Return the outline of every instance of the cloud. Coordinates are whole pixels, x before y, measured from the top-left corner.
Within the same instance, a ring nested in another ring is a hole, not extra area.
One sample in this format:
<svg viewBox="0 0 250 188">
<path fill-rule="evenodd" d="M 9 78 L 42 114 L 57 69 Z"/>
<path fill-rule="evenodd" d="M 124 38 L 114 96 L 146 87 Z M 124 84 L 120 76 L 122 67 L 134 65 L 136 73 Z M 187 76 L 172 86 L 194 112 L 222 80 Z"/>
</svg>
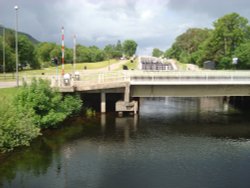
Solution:
<svg viewBox="0 0 250 188">
<path fill-rule="evenodd" d="M 213 21 L 227 13 L 233 12 L 237 12 L 248 18 L 250 17 L 249 13 L 250 1 L 246 0 L 184 0 L 90 0 L 45 0 L 41 1 L 27 0 L 0 0 L 0 22 L 6 26 L 11 28 L 15 28 L 15 16 L 14 5 L 18 4 L 20 8 L 19 11 L 19 30 L 30 34 L 41 41 L 51 41 L 60 44 L 61 34 L 61 27 L 65 26 L 65 45 L 71 47 L 73 44 L 73 35 L 77 34 L 77 42 L 83 45 L 96 45 L 102 47 L 111 43 L 115 43 L 119 40 L 132 39 L 138 42 L 141 51 L 147 51 L 155 47 L 165 50 L 171 46 L 177 36 L 190 27 L 212 27 Z"/>
<path fill-rule="evenodd" d="M 186 1 L 180 0 L 170 0 L 168 4 L 169 8 L 172 10 L 179 12 L 186 12 L 190 14 L 201 15 L 206 15 L 212 18 L 218 19 L 217 18 L 222 16 L 225 14 L 233 12 L 237 12 L 249 18 L 249 14 L 250 1 L 246 0 L 201 0 L 203 1 L 197 0 L 184 0 Z"/>
</svg>

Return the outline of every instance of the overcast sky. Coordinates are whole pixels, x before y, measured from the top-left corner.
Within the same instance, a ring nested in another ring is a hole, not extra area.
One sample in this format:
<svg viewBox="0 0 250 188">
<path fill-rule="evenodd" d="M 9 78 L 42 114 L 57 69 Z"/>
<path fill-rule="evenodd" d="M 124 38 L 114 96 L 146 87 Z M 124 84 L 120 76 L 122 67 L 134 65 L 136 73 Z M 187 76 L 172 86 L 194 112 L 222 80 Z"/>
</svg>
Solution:
<svg viewBox="0 0 250 188">
<path fill-rule="evenodd" d="M 0 0 L 0 24 L 10 28 L 15 28 L 15 13 L 14 6 L 18 4 L 19 8 L 18 12 L 19 18 L 19 30 L 28 33 L 40 41 L 48 41 L 60 44 L 60 34 L 62 25 L 65 29 L 65 45 L 69 47 L 73 46 L 73 35 L 76 34 L 77 38 L 77 43 L 84 45 L 95 45 L 102 47 L 108 44 L 115 44 L 118 40 L 133 39 L 139 44 L 138 54 L 151 54 L 152 48 L 157 47 L 164 51 L 171 46 L 177 36 L 182 33 L 187 29 L 193 27 L 206 28 L 212 28 L 212 23 L 218 18 L 228 13 L 236 12 L 250 20 L 250 0 Z"/>
</svg>

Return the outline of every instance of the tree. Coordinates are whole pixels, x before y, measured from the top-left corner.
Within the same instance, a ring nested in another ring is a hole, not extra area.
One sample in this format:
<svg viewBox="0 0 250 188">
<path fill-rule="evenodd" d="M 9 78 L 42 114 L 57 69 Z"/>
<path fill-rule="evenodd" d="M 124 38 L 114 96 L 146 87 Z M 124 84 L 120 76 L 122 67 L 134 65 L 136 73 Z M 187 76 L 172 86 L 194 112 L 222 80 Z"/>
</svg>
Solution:
<svg viewBox="0 0 250 188">
<path fill-rule="evenodd" d="M 21 66 L 22 67 L 26 67 L 24 66 L 30 65 L 31 68 L 39 68 L 40 66 L 37 59 L 35 51 L 35 48 L 31 41 L 25 36 L 24 35 L 20 35 L 18 39 L 18 43 L 19 57 L 19 62 Z"/>
<path fill-rule="evenodd" d="M 13 51 L 9 45 L 9 44 L 5 42 L 5 70 L 6 72 L 13 71 L 15 68 L 15 55 Z M 2 37 L 0 37 L 0 64 L 2 67 L 3 63 L 3 44 Z M 2 72 L 2 68 L 0 68 L 1 70 Z"/>
<path fill-rule="evenodd" d="M 122 45 L 120 40 L 118 40 L 116 46 L 115 47 L 115 51 L 114 56 L 115 58 L 119 58 L 122 57 L 123 53 L 123 50 Z"/>
<path fill-rule="evenodd" d="M 105 54 L 106 59 L 114 58 L 118 58 L 122 57 L 123 53 L 122 45 L 120 40 L 118 40 L 116 45 L 110 44 L 109 44 L 105 46 L 103 51 Z"/>
<path fill-rule="evenodd" d="M 123 47 L 123 51 L 125 55 L 130 57 L 134 55 L 136 51 L 137 47 L 137 43 L 133 40 L 125 40 L 122 45 Z"/>
<path fill-rule="evenodd" d="M 232 13 L 224 16 L 215 21 L 214 24 L 215 29 L 213 30 L 212 34 L 207 40 L 204 46 L 203 47 L 203 52 L 204 52 L 201 59 L 204 60 L 212 60 L 216 62 L 217 62 L 217 67 L 220 68 L 225 69 L 232 68 L 231 58 L 232 59 L 233 58 L 236 48 L 240 46 L 242 44 L 250 39 L 249 36 L 250 27 L 248 24 L 248 20 L 245 18 L 236 13 Z"/>
<path fill-rule="evenodd" d="M 96 62 L 104 60 L 105 55 L 104 54 L 102 50 L 101 50 L 96 46 L 90 46 L 89 49 L 89 54 L 88 54 L 90 62 Z"/>
<path fill-rule="evenodd" d="M 59 59 L 61 59 L 61 47 L 59 45 L 55 45 L 53 49 L 50 51 L 49 55 L 50 59 L 56 57 Z"/>
<path fill-rule="evenodd" d="M 184 63 L 197 63 L 197 51 L 199 51 L 201 46 L 205 40 L 210 36 L 211 30 L 206 29 L 194 28 L 190 28 L 184 33 L 180 35 L 176 38 L 175 42 L 170 49 L 165 52 L 165 57 L 172 58 L 174 58 Z"/>
<path fill-rule="evenodd" d="M 56 48 L 57 45 L 54 43 L 47 42 L 43 42 L 43 43 L 38 44 L 36 48 L 36 53 L 37 53 L 40 60 L 43 61 L 51 61 L 51 58 L 55 57 L 56 56 L 51 57 L 51 51 L 55 49 L 53 48 Z"/>
<path fill-rule="evenodd" d="M 89 62 L 89 56 L 88 58 L 89 50 L 87 47 L 81 45 L 77 45 L 76 50 L 77 62 Z"/>
<path fill-rule="evenodd" d="M 109 44 L 110 45 L 106 45 L 104 48 L 104 52 L 106 57 L 106 59 L 110 59 L 114 57 L 115 57 L 115 47 L 113 45 Z"/>
<path fill-rule="evenodd" d="M 159 57 L 163 55 L 164 53 L 164 52 L 157 48 L 154 48 L 152 52 L 152 56 L 155 57 Z"/>
<path fill-rule="evenodd" d="M 239 69 L 250 69 L 250 42 L 247 42 L 242 44 L 236 49 L 235 54 L 235 58 L 236 56 L 239 60 L 237 66 L 236 64 L 238 70 Z"/>
</svg>

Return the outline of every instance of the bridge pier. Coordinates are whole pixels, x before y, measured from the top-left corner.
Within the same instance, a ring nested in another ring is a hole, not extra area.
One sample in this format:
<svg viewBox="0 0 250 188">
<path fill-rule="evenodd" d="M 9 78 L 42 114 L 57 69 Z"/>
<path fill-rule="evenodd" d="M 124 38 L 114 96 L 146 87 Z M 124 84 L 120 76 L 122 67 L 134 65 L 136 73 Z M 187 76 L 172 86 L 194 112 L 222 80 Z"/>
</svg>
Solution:
<svg viewBox="0 0 250 188">
<path fill-rule="evenodd" d="M 125 85 L 124 94 L 124 100 L 122 101 L 117 101 L 116 104 L 116 112 L 123 112 L 121 113 L 126 112 L 134 112 L 132 113 L 137 114 L 139 106 L 138 108 L 138 101 L 133 100 L 133 101 L 130 100 L 131 96 L 130 95 L 130 85 L 128 83 Z"/>
<path fill-rule="evenodd" d="M 100 110 L 101 108 L 101 113 L 106 113 L 106 93 L 103 91 L 101 91 L 101 106 Z"/>
</svg>

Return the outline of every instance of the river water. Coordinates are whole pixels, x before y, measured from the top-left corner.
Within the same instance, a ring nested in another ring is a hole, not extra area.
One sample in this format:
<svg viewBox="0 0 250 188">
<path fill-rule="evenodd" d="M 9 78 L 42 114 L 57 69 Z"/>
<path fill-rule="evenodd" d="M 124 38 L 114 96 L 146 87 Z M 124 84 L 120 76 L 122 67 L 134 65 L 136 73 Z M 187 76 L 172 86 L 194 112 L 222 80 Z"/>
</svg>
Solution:
<svg viewBox="0 0 250 188">
<path fill-rule="evenodd" d="M 12 153 L 3 157 L 0 161 L 0 187 L 55 188 L 137 188 L 199 188 L 231 188 L 250 188 L 250 118 L 249 114 L 240 112 L 223 103 L 221 98 L 148 98 L 141 101 L 141 110 L 139 116 L 134 116 L 119 117 L 113 113 L 89 119 L 77 118 L 69 120 L 58 130 L 48 131 L 41 137 L 35 140 L 30 147 L 19 149 Z"/>
</svg>

